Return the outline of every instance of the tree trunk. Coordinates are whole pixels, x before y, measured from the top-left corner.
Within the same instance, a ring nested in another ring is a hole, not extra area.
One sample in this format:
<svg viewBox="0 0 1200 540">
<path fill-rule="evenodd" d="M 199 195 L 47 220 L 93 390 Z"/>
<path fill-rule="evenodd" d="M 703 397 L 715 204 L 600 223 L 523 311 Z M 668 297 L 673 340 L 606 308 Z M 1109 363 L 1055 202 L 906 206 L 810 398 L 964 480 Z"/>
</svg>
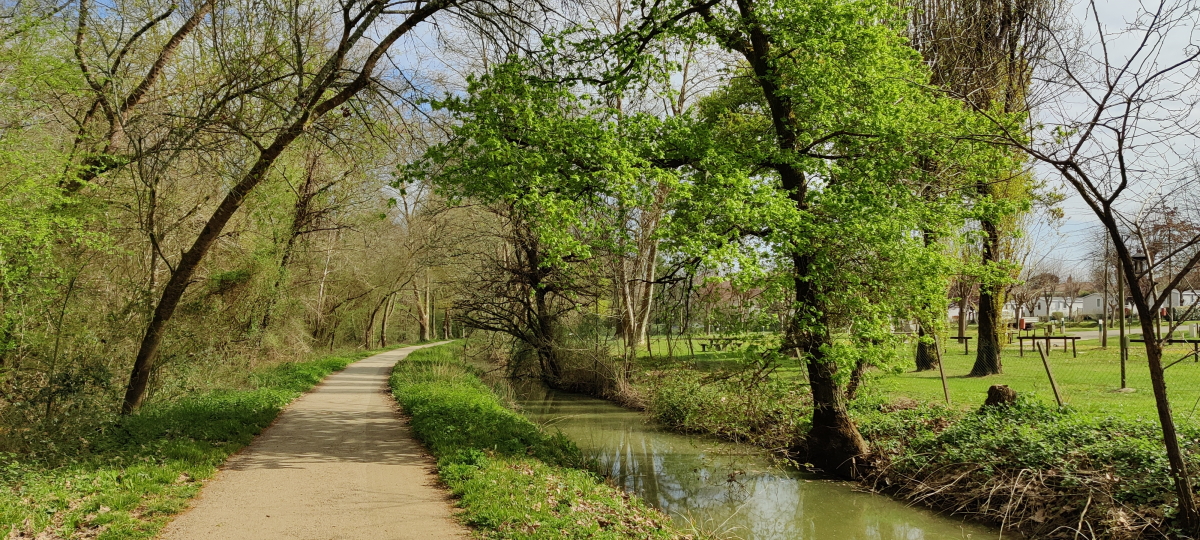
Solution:
<svg viewBox="0 0 1200 540">
<path fill-rule="evenodd" d="M 122 414 L 129 414 L 140 405 L 149 382 L 154 362 L 168 323 L 205 255 L 249 193 L 264 179 L 271 166 L 287 146 L 303 132 L 303 123 L 296 123 L 277 137 L 272 145 L 263 150 L 255 164 L 229 192 L 220 203 L 199 234 L 191 247 L 184 253 L 162 292 L 157 306 L 142 339 L 127 386 L 121 409 Z"/>
<path fill-rule="evenodd" d="M 978 377 L 1002 373 L 1001 355 L 1003 346 L 1000 335 L 1002 328 L 1002 313 L 1004 301 L 1004 285 L 988 279 L 980 279 L 979 292 L 977 354 L 970 376 Z M 981 224 L 986 234 L 983 245 L 982 256 L 984 266 L 992 266 L 999 264 L 1000 240 L 998 226 L 989 220 L 984 219 Z"/>
<path fill-rule="evenodd" d="M 388 301 L 384 310 L 379 332 L 379 347 L 384 349 L 387 345 L 387 336 L 388 320 L 395 305 L 395 293 L 388 294 Z"/>
<path fill-rule="evenodd" d="M 792 324 L 792 336 L 806 364 L 813 401 L 812 425 L 806 437 L 808 460 L 830 472 L 846 477 L 858 477 L 858 467 L 870 454 L 868 447 L 849 414 L 846 398 L 836 376 L 838 368 L 836 361 L 825 354 L 832 342 L 825 315 L 828 311 L 821 308 L 818 286 L 808 277 L 811 272 L 811 258 L 799 255 L 793 257 L 797 307 Z M 800 321 L 809 321 L 802 326 Z"/>
<path fill-rule="evenodd" d="M 1145 339 L 1145 344 L 1153 392 L 1169 461 L 1177 494 L 1180 499 L 1180 518 L 1190 532 L 1195 533 L 1200 526 L 1200 516 L 1196 512 L 1196 505 L 1185 460 L 1180 446 L 1171 408 L 1168 398 L 1167 389 L 1162 363 L 1162 350 L 1160 342 L 1151 337 L 1156 325 L 1155 318 L 1142 316 L 1140 321 Z"/>
<path fill-rule="evenodd" d="M 535 283 L 534 303 L 536 320 L 534 330 L 536 352 L 538 356 L 542 379 L 548 386 L 559 389 L 562 385 L 562 372 L 555 343 L 555 318 L 551 315 L 548 295 L 544 288 L 538 287 Z"/>
<path fill-rule="evenodd" d="M 363 345 L 364 349 L 370 349 L 373 341 L 373 336 L 375 321 L 381 309 L 384 311 L 386 317 L 386 311 L 387 303 L 390 298 L 392 293 L 390 292 L 383 295 L 372 310 L 369 316 L 364 328 Z"/>
<path fill-rule="evenodd" d="M 428 303 L 428 289 L 424 298 L 420 290 L 420 286 L 414 281 L 413 286 L 414 303 L 416 310 L 416 319 L 418 326 L 418 335 L 419 341 L 423 342 L 430 341 L 430 332 Z"/>
<path fill-rule="evenodd" d="M 936 332 L 928 332 L 925 324 L 918 323 L 918 334 L 919 338 L 917 343 L 915 361 L 917 371 L 932 370 L 940 365 L 940 352 L 937 345 Z M 926 230 L 922 232 L 925 248 L 930 248 L 935 242 L 935 237 L 931 231 Z M 941 307 L 935 310 L 927 302 L 923 307 L 927 317 L 931 312 L 940 311 Z M 959 319 L 962 320 L 964 313 L 960 310 Z M 933 336 L 931 341 L 924 339 Z"/>
<path fill-rule="evenodd" d="M 918 333 L 919 339 L 917 343 L 915 362 L 917 371 L 924 371 L 936 369 L 940 363 L 940 351 L 936 339 L 936 334 L 931 334 L 926 332 L 925 325 L 918 325 Z M 932 336 L 932 341 L 928 342 L 923 338 Z"/>
<path fill-rule="evenodd" d="M 638 342 L 648 342 L 651 323 L 651 315 L 653 299 L 655 262 L 657 258 L 658 242 L 652 239 L 650 248 L 643 258 L 640 278 L 640 296 L 638 306 L 638 316 L 635 328 Z"/>
<path fill-rule="evenodd" d="M 967 322 L 967 312 L 969 305 L 969 301 L 968 297 L 970 288 L 964 285 L 961 287 L 961 297 L 959 300 L 959 307 L 958 336 L 962 337 L 966 336 Z"/>
<path fill-rule="evenodd" d="M 846 389 L 846 400 L 851 401 L 855 400 L 857 396 L 857 390 L 859 389 L 868 364 L 865 358 L 859 358 L 856 362 L 854 367 L 851 372 L 849 380 Z"/>
<path fill-rule="evenodd" d="M 837 365 L 835 361 L 825 358 L 822 350 L 806 347 L 807 366 L 814 402 L 812 425 L 807 435 L 807 452 L 809 461 L 839 476 L 854 478 L 860 475 L 859 467 L 869 455 L 869 449 L 849 414 L 846 401 L 836 380 Z"/>
</svg>

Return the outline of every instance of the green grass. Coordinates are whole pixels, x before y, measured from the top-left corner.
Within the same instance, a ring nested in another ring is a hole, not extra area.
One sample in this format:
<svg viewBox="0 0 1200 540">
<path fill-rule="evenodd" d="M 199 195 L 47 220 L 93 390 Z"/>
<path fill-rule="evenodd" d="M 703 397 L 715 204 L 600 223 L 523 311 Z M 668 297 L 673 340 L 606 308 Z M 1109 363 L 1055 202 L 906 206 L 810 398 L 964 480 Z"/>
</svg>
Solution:
<svg viewBox="0 0 1200 540">
<path fill-rule="evenodd" d="M 1078 357 L 1063 351 L 1061 342 L 1053 341 L 1049 361 L 1064 402 L 1081 412 L 1102 417 L 1113 416 L 1126 419 L 1157 419 L 1157 413 L 1150 385 L 1145 353 L 1141 343 L 1130 343 L 1126 372 L 1126 384 L 1133 392 L 1116 392 L 1121 387 L 1120 362 L 1115 329 L 1110 332 L 1108 349 L 1101 348 L 1099 339 L 1084 339 L 1076 343 Z M 1031 350 L 1032 343 L 1026 341 L 1024 355 L 1020 356 L 1017 344 L 1007 346 L 1002 357 L 1004 374 L 980 378 L 968 377 L 975 359 L 976 339 L 971 339 L 970 354 L 964 354 L 964 346 L 951 339 L 945 346 L 943 359 L 952 408 L 963 410 L 977 408 L 985 400 L 988 387 L 995 384 L 1003 384 L 1043 402 L 1054 403 L 1054 397 L 1045 369 L 1036 351 Z M 939 371 L 912 372 L 913 344 L 901 345 L 900 359 L 902 363 L 895 373 L 874 372 L 868 384 L 891 399 L 909 398 L 922 403 L 945 403 Z M 641 367 L 647 370 L 684 367 L 704 371 L 733 366 L 743 357 L 740 351 L 700 352 L 697 338 L 694 357 L 687 356 L 686 342 L 680 341 L 672 345 L 676 358 L 669 358 L 665 339 L 657 337 L 651 341 L 652 356 L 644 348 L 638 357 Z M 1200 426 L 1200 364 L 1190 358 L 1169 368 L 1166 372 L 1169 394 L 1177 422 Z M 786 362 L 772 374 L 777 379 L 785 381 L 804 378 L 804 374 L 795 362 Z M 1192 351 L 1191 345 L 1172 345 L 1165 349 L 1164 364 L 1170 364 Z M 1095 327 L 1079 329 L 1067 328 L 1068 334 L 1095 331 Z M 976 336 L 976 329 L 970 328 L 967 335 Z"/>
<path fill-rule="evenodd" d="M 660 513 L 580 467 L 587 463 L 575 445 L 560 434 L 547 434 L 523 416 L 506 408 L 499 399 L 460 358 L 462 344 L 455 343 L 416 351 L 395 367 L 390 383 L 395 396 L 411 418 L 412 431 L 438 459 L 439 476 L 459 499 L 460 518 L 485 538 L 512 539 L 661 539 L 690 537 L 673 530 Z"/>
<path fill-rule="evenodd" d="M 1145 352 L 1140 343 L 1131 343 L 1126 369 L 1127 386 L 1135 390 L 1129 393 L 1117 392 L 1121 385 L 1119 353 L 1115 337 L 1110 337 L 1109 347 L 1102 350 L 1098 340 L 1081 340 L 1077 343 L 1078 357 L 1063 352 L 1060 345 L 1047 357 L 1064 402 L 1081 412 L 1102 417 L 1111 416 L 1129 419 L 1156 419 L 1157 415 L 1149 378 Z M 1002 357 L 1003 374 L 979 378 L 968 377 L 975 359 L 974 344 L 969 355 L 964 354 L 962 346 L 951 341 L 943 359 L 952 406 L 962 409 L 978 407 L 985 400 L 988 386 L 1004 383 L 1020 393 L 1025 393 L 1045 402 L 1053 402 L 1054 396 L 1045 369 L 1037 352 L 1031 352 L 1027 342 L 1024 356 L 1020 356 L 1016 346 L 1007 346 Z M 1190 359 L 1170 367 L 1166 372 L 1169 395 L 1178 422 L 1200 425 L 1200 365 Z M 936 371 L 907 372 L 878 379 L 879 388 L 891 397 L 907 397 L 922 402 L 944 402 L 940 376 Z M 1169 364 L 1191 351 L 1191 347 L 1176 345 L 1165 349 L 1164 361 Z"/>
<path fill-rule="evenodd" d="M 373 353 L 359 352 L 330 356 L 307 362 L 287 363 L 250 374 L 253 389 L 217 391 L 172 402 L 148 406 L 91 434 L 86 455 L 74 456 L 61 464 L 30 461 L 15 455 L 1 456 L 0 468 L 0 525 L 11 535 L 23 532 L 27 537 L 94 538 L 105 540 L 153 538 L 172 516 L 186 508 L 188 500 L 200 491 L 201 481 L 212 476 L 219 465 L 273 421 L 283 407 L 331 373 Z"/>
</svg>

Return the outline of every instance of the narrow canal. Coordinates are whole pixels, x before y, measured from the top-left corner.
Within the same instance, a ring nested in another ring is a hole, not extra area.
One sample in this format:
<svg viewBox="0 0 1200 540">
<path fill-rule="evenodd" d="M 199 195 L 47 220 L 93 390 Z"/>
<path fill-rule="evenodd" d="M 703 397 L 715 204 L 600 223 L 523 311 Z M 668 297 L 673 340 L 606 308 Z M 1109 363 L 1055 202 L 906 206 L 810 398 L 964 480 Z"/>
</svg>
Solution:
<svg viewBox="0 0 1200 540">
<path fill-rule="evenodd" d="M 998 538 L 998 532 L 901 503 L 888 497 L 861 491 L 855 484 L 823 480 L 801 471 L 777 465 L 762 449 L 669 432 L 648 422 L 643 414 L 594 398 L 536 388 L 521 390 L 516 398 L 527 416 L 538 423 L 562 430 L 587 454 L 596 457 L 617 484 L 663 510 L 681 525 L 727 537 L 748 540 L 933 540 Z"/>
</svg>

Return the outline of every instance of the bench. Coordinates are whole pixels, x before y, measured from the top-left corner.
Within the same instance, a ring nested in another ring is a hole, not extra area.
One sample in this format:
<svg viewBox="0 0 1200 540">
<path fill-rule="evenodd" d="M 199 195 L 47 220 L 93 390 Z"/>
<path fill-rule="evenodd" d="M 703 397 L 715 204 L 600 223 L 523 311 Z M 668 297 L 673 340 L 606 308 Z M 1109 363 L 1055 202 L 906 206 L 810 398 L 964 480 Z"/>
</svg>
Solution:
<svg viewBox="0 0 1200 540">
<path fill-rule="evenodd" d="M 1186 354 L 1181 358 L 1163 368 L 1164 370 L 1190 357 L 1194 357 L 1196 362 L 1200 362 L 1200 338 L 1170 338 L 1162 340 L 1169 344 L 1193 344 L 1193 352 Z M 1143 343 L 1145 342 L 1145 338 L 1132 338 L 1128 341 Z"/>
<path fill-rule="evenodd" d="M 1082 338 L 1078 336 L 1056 335 L 1051 335 L 1035 336 L 1031 335 L 1029 336 L 1017 336 L 1019 346 L 1020 356 L 1023 356 L 1023 344 L 1025 340 L 1043 340 L 1046 344 L 1046 353 L 1048 357 L 1051 349 L 1050 344 L 1050 340 L 1062 340 L 1064 345 L 1064 353 L 1067 349 L 1067 342 L 1070 341 L 1073 357 L 1077 357 L 1077 353 L 1076 342 Z"/>
<path fill-rule="evenodd" d="M 970 340 L 973 339 L 971 336 L 958 336 L 951 338 L 956 340 L 960 343 L 964 343 L 964 354 L 969 354 L 969 348 Z"/>
</svg>

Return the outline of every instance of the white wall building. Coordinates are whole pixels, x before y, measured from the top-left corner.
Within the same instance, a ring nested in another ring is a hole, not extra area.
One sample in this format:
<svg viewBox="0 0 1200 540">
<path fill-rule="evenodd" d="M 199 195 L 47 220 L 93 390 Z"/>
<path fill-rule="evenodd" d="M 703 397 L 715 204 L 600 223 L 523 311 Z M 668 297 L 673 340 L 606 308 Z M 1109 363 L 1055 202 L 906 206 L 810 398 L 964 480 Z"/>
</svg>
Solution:
<svg viewBox="0 0 1200 540">
<path fill-rule="evenodd" d="M 1044 321 L 1057 312 L 1062 313 L 1063 317 L 1070 316 L 1078 320 L 1086 318 L 1094 320 L 1104 317 L 1104 293 L 1097 292 L 1076 298 L 1071 305 L 1066 297 L 1054 297 L 1050 299 L 1048 312 L 1045 298 L 1039 299 L 1032 313 L 1023 307 L 1020 310 L 1022 317 L 1036 317 Z M 1190 290 L 1188 291 L 1174 291 L 1172 303 L 1164 302 L 1164 306 L 1188 307 L 1196 304 L 1197 314 L 1195 318 L 1200 318 L 1200 290 Z M 1002 318 L 1011 321 L 1018 311 L 1015 302 L 1009 301 L 1003 307 Z M 953 304 L 948 307 L 948 319 L 952 322 L 958 321 L 959 309 L 958 304 Z M 976 322 L 976 310 L 972 307 L 967 310 L 967 320 L 971 323 Z M 1135 310 L 1133 304 L 1127 301 L 1125 305 L 1127 312 L 1132 314 Z M 1110 293 L 1110 302 L 1116 302 L 1115 291 Z"/>
</svg>

